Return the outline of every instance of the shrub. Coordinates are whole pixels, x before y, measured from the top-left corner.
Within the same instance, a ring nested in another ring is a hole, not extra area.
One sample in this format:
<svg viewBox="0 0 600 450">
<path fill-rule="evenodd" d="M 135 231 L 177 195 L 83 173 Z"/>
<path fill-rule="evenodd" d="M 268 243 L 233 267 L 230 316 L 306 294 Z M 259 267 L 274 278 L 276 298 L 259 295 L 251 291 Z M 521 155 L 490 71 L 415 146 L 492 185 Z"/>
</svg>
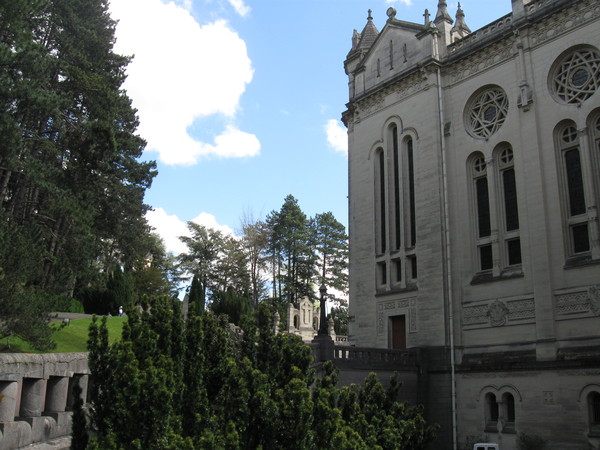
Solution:
<svg viewBox="0 0 600 450">
<path fill-rule="evenodd" d="M 544 450 L 546 447 L 546 441 L 539 436 L 535 435 L 530 435 L 523 433 L 519 433 L 517 440 L 517 446 L 519 450 Z"/>
</svg>

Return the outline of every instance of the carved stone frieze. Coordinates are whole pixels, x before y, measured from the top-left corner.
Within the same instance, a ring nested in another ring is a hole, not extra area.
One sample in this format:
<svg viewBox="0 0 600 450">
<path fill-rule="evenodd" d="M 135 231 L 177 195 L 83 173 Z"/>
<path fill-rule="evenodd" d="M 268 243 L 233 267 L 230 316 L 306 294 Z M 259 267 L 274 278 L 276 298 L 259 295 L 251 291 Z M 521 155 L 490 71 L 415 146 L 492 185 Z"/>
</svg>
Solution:
<svg viewBox="0 0 600 450">
<path fill-rule="evenodd" d="M 513 323 L 522 323 L 523 320 L 529 321 L 535 318 L 535 304 L 534 299 L 530 299 L 506 300 L 494 299 L 482 304 L 473 306 L 468 306 L 463 308 L 462 322 L 464 326 L 473 326 L 477 327 L 509 325 Z"/>
<path fill-rule="evenodd" d="M 534 26 L 530 35 L 530 41 L 532 46 L 536 46 L 548 40 L 556 37 L 577 27 L 600 17 L 600 4 L 595 0 L 588 0 L 578 5 L 574 5 L 570 8 L 565 8 L 559 13 L 554 15 Z M 534 13 L 534 8 L 541 8 L 545 5 L 539 5 L 538 2 L 529 8 L 528 14 Z"/>
<path fill-rule="evenodd" d="M 493 45 L 485 48 L 485 50 L 477 53 L 456 64 L 452 65 L 448 73 L 449 84 L 451 85 L 509 59 L 513 57 L 513 46 L 515 39 L 513 35 L 511 37 Z"/>
<path fill-rule="evenodd" d="M 393 95 L 393 101 L 400 101 L 424 89 L 427 85 L 427 78 L 422 72 L 418 72 L 375 92 L 363 99 L 359 100 L 356 104 L 356 108 L 353 120 L 357 123 L 363 119 L 383 109 L 386 105 L 386 99 Z"/>
<path fill-rule="evenodd" d="M 488 315 L 490 319 L 490 324 L 495 327 L 505 325 L 507 320 L 508 311 L 508 307 L 500 300 L 496 300 L 490 304 L 488 311 Z"/>
<path fill-rule="evenodd" d="M 524 299 L 526 300 L 511 301 L 507 302 L 508 312 L 508 317 L 509 321 L 513 321 L 523 319 L 530 319 L 535 318 L 535 304 L 533 299 Z"/>
<path fill-rule="evenodd" d="M 409 332 L 413 333 L 417 331 L 417 320 L 416 297 L 411 298 L 391 301 L 386 301 L 378 303 L 377 308 L 377 334 L 382 335 L 385 329 L 384 324 L 385 319 L 389 314 L 384 313 L 392 311 L 392 316 L 394 310 L 408 310 Z"/>
<path fill-rule="evenodd" d="M 556 313 L 559 315 L 566 315 L 578 313 L 587 313 L 591 311 L 590 298 L 587 291 L 580 291 L 556 296 Z"/>
<path fill-rule="evenodd" d="M 600 285 L 595 285 L 588 288 L 588 294 L 590 305 L 591 310 L 596 316 L 600 316 Z"/>
<path fill-rule="evenodd" d="M 484 324 L 488 322 L 488 304 L 484 305 L 481 305 L 463 308 L 463 325 Z"/>
</svg>

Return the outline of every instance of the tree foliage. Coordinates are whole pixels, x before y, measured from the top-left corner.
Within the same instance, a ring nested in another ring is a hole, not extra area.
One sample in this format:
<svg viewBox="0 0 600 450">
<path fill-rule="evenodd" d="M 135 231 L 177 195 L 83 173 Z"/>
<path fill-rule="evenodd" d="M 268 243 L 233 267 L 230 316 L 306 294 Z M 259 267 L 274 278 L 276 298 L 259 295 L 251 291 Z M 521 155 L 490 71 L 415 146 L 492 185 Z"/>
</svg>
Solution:
<svg viewBox="0 0 600 450">
<path fill-rule="evenodd" d="M 115 24 L 107 13 L 107 0 L 12 0 L 0 3 L 0 168 L 0 238 L 3 242 L 0 263 L 0 309 L 8 315 L 18 312 L 31 317 L 29 328 L 44 334 L 46 313 L 53 306 L 43 300 L 55 295 L 71 297 L 76 290 L 93 285 L 102 271 L 116 263 L 130 268 L 146 256 L 149 228 L 144 218 L 147 207 L 143 202 L 144 193 L 156 174 L 154 162 L 139 161 L 145 142 L 135 134 L 138 121 L 130 100 L 121 88 L 129 59 L 113 52 Z M 13 320 L 3 320 L 1 333 L 21 333 Z M 49 340 L 33 340 L 37 347 L 47 345 Z"/>
<path fill-rule="evenodd" d="M 93 321 L 90 331 L 90 350 L 92 421 L 96 432 L 88 447 L 96 449 L 156 449 L 255 448 L 270 449 L 287 448 L 308 449 L 333 448 L 360 449 L 423 449 L 435 437 L 435 429 L 424 422 L 420 409 L 409 407 L 397 401 L 399 384 L 397 377 L 391 380 L 389 389 L 384 389 L 373 373 L 362 386 L 337 387 L 337 372 L 330 363 L 325 363 L 323 377 L 314 380 L 311 349 L 294 336 L 273 333 L 273 311 L 266 302 L 261 302 L 253 320 L 244 321 L 241 333 L 231 328 L 227 321 L 211 312 L 196 313 L 192 309 L 186 324 L 182 322 L 179 302 L 164 298 L 155 298 L 141 314 L 133 313 L 124 329 L 122 341 L 108 346 L 105 322 Z"/>
<path fill-rule="evenodd" d="M 302 211 L 298 202 L 292 195 L 287 195 L 280 209 L 269 213 L 265 221 L 255 220 L 247 214 L 242 220 L 240 238 L 235 238 L 192 222 L 188 223 L 189 236 L 179 237 L 187 246 L 189 250 L 180 256 L 181 265 L 193 280 L 190 289 L 190 302 L 197 297 L 196 290 L 201 289 L 200 297 L 215 311 L 226 313 L 233 317 L 243 316 L 246 311 L 235 311 L 227 308 L 246 308 L 247 302 L 240 299 L 250 299 L 251 310 L 256 310 L 261 301 L 270 300 L 285 320 L 288 303 L 298 303 L 302 297 L 317 298 L 317 289 L 323 284 L 332 292 L 340 295 L 331 297 L 336 303 L 336 330 L 341 334 L 347 333 L 347 304 L 346 300 L 348 244 L 344 226 L 329 212 L 310 218 Z M 227 304 L 226 312 L 221 304 Z"/>
</svg>

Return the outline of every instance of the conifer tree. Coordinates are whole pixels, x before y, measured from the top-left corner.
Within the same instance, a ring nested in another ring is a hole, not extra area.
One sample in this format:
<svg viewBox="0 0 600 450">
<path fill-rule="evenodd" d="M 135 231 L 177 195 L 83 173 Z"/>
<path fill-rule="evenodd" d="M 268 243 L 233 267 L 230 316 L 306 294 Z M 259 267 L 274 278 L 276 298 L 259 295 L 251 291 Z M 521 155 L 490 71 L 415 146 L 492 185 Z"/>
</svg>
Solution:
<svg viewBox="0 0 600 450">
<path fill-rule="evenodd" d="M 26 314 L 33 317 L 50 309 L 43 301 L 49 294 L 71 297 L 73 292 L 94 283 L 98 272 L 117 262 L 127 267 L 146 255 L 149 228 L 143 216 L 149 208 L 143 202 L 144 193 L 156 174 L 154 162 L 139 162 L 145 143 L 135 132 L 138 122 L 130 100 L 121 88 L 129 59 L 113 52 L 115 22 L 109 17 L 107 0 L 14 0 L 0 3 L 0 200 L 0 238 L 14 240 L 10 255 L 0 254 L 1 279 L 0 308 L 27 310 L 28 303 L 36 303 Z M 12 257 L 24 260 L 26 270 L 11 264 Z M 15 332 L 12 321 L 3 321 L 4 332 Z M 43 320 L 28 324 L 31 329 L 40 329 L 46 325 Z"/>
<path fill-rule="evenodd" d="M 85 450 L 89 441 L 89 435 L 88 437 L 86 418 L 84 408 L 84 404 L 82 396 L 82 389 L 79 383 L 78 379 L 73 387 L 73 397 L 74 399 L 72 408 L 73 412 L 72 419 L 72 435 L 71 450 Z"/>
</svg>

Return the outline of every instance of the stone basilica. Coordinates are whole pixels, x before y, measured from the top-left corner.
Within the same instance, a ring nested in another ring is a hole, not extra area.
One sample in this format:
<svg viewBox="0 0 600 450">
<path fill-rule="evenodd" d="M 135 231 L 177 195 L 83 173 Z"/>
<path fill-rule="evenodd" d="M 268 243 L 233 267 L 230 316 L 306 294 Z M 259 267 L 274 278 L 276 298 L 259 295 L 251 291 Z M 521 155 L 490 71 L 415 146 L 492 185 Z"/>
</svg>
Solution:
<svg viewBox="0 0 600 450">
<path fill-rule="evenodd" d="M 596 0 L 512 0 L 512 12 L 476 31 L 469 30 L 461 4 L 451 17 L 446 2 L 439 0 L 435 14 L 425 11 L 423 24 L 402 21 L 390 7 L 385 24 L 379 31 L 370 12 L 362 32 L 354 31 L 351 48 L 344 63 L 349 82 L 349 102 L 343 116 L 349 138 L 350 340 L 356 346 L 419 351 L 421 389 L 418 400 L 425 405 L 428 420 L 442 425 L 436 448 L 464 448 L 469 441 L 499 442 L 501 450 L 515 449 L 518 433 L 541 436 L 550 450 L 600 448 L 600 248 L 598 210 L 600 199 L 600 3 Z"/>
</svg>

